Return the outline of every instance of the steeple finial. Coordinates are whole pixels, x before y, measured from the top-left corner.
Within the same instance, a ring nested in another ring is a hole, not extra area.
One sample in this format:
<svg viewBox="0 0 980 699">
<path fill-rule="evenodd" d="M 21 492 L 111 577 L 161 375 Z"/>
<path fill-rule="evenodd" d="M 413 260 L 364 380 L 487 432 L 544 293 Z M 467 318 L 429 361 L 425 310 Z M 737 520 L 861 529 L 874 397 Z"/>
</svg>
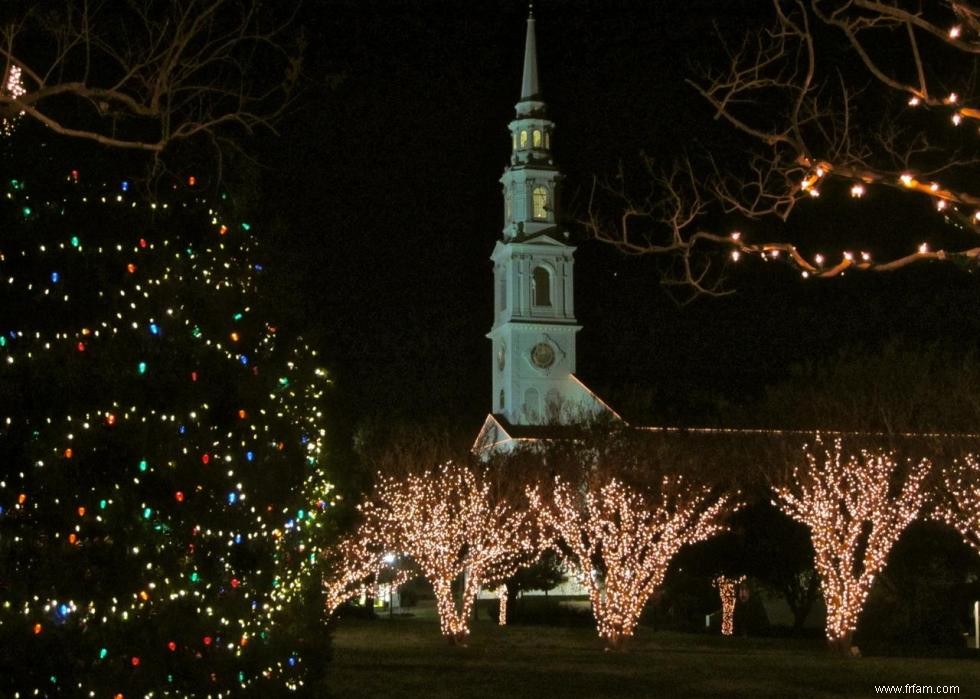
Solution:
<svg viewBox="0 0 980 699">
<path fill-rule="evenodd" d="M 536 99 L 539 95 L 539 91 L 535 29 L 535 22 L 533 14 L 533 0 L 529 4 L 529 13 L 527 21 L 527 29 L 521 97 L 521 102 Z"/>
</svg>

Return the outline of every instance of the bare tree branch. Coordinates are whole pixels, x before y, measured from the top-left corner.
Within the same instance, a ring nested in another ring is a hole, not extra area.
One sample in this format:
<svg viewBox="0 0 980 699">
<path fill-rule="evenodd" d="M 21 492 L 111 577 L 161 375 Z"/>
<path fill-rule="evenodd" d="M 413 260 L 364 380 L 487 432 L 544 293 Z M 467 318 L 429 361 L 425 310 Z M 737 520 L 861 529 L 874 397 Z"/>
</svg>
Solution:
<svg viewBox="0 0 980 699">
<path fill-rule="evenodd" d="M 641 196 L 627 190 L 625 178 L 595 182 L 584 226 L 589 234 L 628 253 L 662 256 L 670 261 L 664 273 L 664 284 L 685 287 L 694 295 L 725 293 L 722 260 L 736 261 L 747 256 L 788 263 L 805 277 L 830 278 L 848 271 L 891 271 L 924 261 L 950 261 L 980 266 L 980 243 L 935 250 L 915 239 L 916 251 L 874 260 L 868 250 L 842 250 L 831 259 L 818 255 L 808 258 L 793 243 L 781 241 L 749 242 L 737 231 L 718 231 L 720 214 L 750 222 L 770 218 L 788 221 L 801 201 L 819 196 L 825 181 L 846 181 L 854 198 L 862 198 L 871 186 L 922 195 L 946 221 L 980 236 L 980 190 L 975 189 L 980 152 L 972 141 L 964 142 L 955 126 L 980 119 L 980 101 L 971 93 L 980 46 L 980 10 L 973 3 L 944 0 L 928 10 L 910 11 L 897 0 L 772 0 L 774 24 L 747 34 L 737 46 L 721 41 L 728 63 L 704 69 L 700 79 L 688 81 L 713 109 L 715 120 L 725 122 L 747 145 L 749 156 L 744 168 L 720 163 L 711 154 L 693 162 L 689 157 L 663 172 L 644 159 L 651 190 Z M 834 40 L 858 58 L 865 71 L 842 67 L 825 46 Z M 897 114 L 890 106 L 898 100 L 905 109 Z"/>
<path fill-rule="evenodd" d="M 0 115 L 9 120 L 19 115 L 39 122 L 56 133 L 122 149 L 145 151 L 158 157 L 176 142 L 205 137 L 216 146 L 231 126 L 248 135 L 258 128 L 272 129 L 294 95 L 301 63 L 298 50 L 288 45 L 285 33 L 296 9 L 278 17 L 269 17 L 255 0 L 178 0 L 162 3 L 151 0 L 129 0 L 125 2 L 66 2 L 60 12 L 50 13 L 37 8 L 0 27 L 0 54 L 4 67 L 4 82 L 0 87 Z M 17 78 L 20 89 L 11 89 Z"/>
</svg>

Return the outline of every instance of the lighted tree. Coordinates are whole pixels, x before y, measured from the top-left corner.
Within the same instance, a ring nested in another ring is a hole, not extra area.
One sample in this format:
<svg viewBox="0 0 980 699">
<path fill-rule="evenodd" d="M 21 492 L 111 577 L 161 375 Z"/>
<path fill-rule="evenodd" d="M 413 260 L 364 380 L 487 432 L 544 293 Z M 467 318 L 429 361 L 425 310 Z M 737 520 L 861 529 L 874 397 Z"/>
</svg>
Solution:
<svg viewBox="0 0 980 699">
<path fill-rule="evenodd" d="M 210 200 L 193 174 L 167 181 L 166 195 L 153 200 L 136 193 L 134 183 L 90 153 L 73 160 L 74 146 L 31 139 L 20 124 L 16 137 L 5 141 L 0 262 L 4 283 L 0 289 L 0 551 L 0 693 L 118 696 L 226 696 L 245 687 L 268 693 L 301 688 L 323 665 L 324 640 L 317 615 L 292 615 L 304 595 L 320 592 L 301 569 L 306 552 L 296 533 L 306 522 L 322 520 L 334 497 L 322 468 L 324 427 L 320 405 L 327 380 L 313 349 L 284 330 L 262 298 L 263 255 L 246 216 L 248 204 L 231 196 Z M 320 499 L 309 509 L 293 494 L 314 473 L 323 486 Z"/>
<path fill-rule="evenodd" d="M 722 575 L 715 578 L 714 583 L 715 587 L 719 590 L 719 594 L 722 605 L 722 610 L 721 633 L 727 636 L 731 636 L 734 631 L 734 615 L 739 586 L 745 581 L 745 576 L 741 576 L 737 578 L 733 578 Z"/>
<path fill-rule="evenodd" d="M 621 179 L 596 188 L 587 225 L 593 234 L 630 252 L 668 256 L 675 260 L 667 279 L 702 294 L 724 291 L 717 257 L 756 258 L 788 264 L 805 277 L 828 278 L 850 271 L 891 271 L 922 261 L 952 261 L 972 266 L 980 262 L 980 194 L 976 190 L 976 125 L 980 117 L 974 79 L 974 60 L 980 46 L 980 10 L 974 3 L 948 0 L 916 5 L 893 0 L 772 0 L 773 22 L 740 38 L 719 36 L 720 56 L 689 83 L 713 110 L 715 119 L 731 128 L 726 137 L 750 156 L 746 163 L 711 153 L 687 159 L 664 171 L 648 159 L 650 191 L 640 194 L 625 187 Z M 895 247 L 891 230 L 887 239 L 871 237 L 885 226 L 880 220 L 859 227 L 870 234 L 852 249 L 828 249 L 829 242 L 800 248 L 791 241 L 761 239 L 717 226 L 717 214 L 742 220 L 750 229 L 766 218 L 787 221 L 801 205 L 833 189 L 860 200 L 888 188 L 909 195 L 935 210 L 938 224 L 929 239 L 921 234 Z"/>
<path fill-rule="evenodd" d="M 971 454 L 955 461 L 943 472 L 943 486 L 940 500 L 936 507 L 936 517 L 940 519 L 956 529 L 966 543 L 980 553 L 980 462 L 975 455 Z"/>
<path fill-rule="evenodd" d="M 356 585 L 355 580 L 374 574 L 383 551 L 406 556 L 431 584 L 435 595 L 442 633 L 453 643 L 463 642 L 468 634 L 474 601 L 481 588 L 492 581 L 504 579 L 536 555 L 532 512 L 520 504 L 496 495 L 492 480 L 482 466 L 469 466 L 450 462 L 436 469 L 393 476 L 379 476 L 372 495 L 359 506 L 362 521 L 349 542 L 342 545 L 347 556 L 337 571 L 327 583 L 327 587 L 348 590 Z M 458 605 L 453 590 L 456 581 L 462 586 Z"/>
<path fill-rule="evenodd" d="M 815 565 L 827 609 L 826 638 L 831 645 L 844 652 L 848 651 L 868 594 L 876 577 L 886 565 L 888 554 L 906 527 L 919 516 L 927 499 L 925 482 L 932 465 L 927 459 L 902 465 L 891 452 L 862 450 L 856 453 L 845 453 L 840 440 L 836 440 L 832 449 L 805 450 L 805 464 L 795 466 L 787 484 L 774 486 L 775 504 L 786 514 L 809 528 L 815 553 Z M 818 449 L 824 445 L 818 440 Z"/>
<path fill-rule="evenodd" d="M 531 500 L 546 534 L 576 572 L 581 584 L 588 589 L 599 635 L 613 648 L 618 648 L 633 634 L 644 606 L 662 583 L 672 559 L 683 546 L 705 540 L 725 529 L 725 520 L 738 506 L 730 495 L 716 496 L 710 486 L 691 483 L 681 476 L 665 477 L 651 488 L 632 487 L 615 478 L 591 478 L 583 485 L 558 476 L 547 496 L 532 490 Z"/>
<path fill-rule="evenodd" d="M 367 518 L 354 533 L 324 550 L 324 569 L 328 572 L 324 584 L 327 613 L 334 614 L 341 605 L 359 596 L 377 597 L 381 584 L 386 584 L 395 590 L 417 574 L 416 568 L 398 559 L 389 546 L 395 542 L 387 540 L 384 532 L 375 528 L 379 522 Z"/>
</svg>

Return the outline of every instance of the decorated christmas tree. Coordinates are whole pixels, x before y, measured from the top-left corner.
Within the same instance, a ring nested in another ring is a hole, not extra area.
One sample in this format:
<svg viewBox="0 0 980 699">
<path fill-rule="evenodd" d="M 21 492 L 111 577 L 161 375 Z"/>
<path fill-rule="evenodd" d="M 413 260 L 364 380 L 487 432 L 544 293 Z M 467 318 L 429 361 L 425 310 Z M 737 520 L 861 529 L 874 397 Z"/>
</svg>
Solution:
<svg viewBox="0 0 980 699">
<path fill-rule="evenodd" d="M 0 694 L 7 696 L 227 696 L 245 690 L 264 697 L 311 686 L 322 671 L 328 644 L 315 570 L 316 547 L 306 547 L 307 531 L 325 524 L 333 496 L 329 484 L 321 486 L 312 504 L 297 497 L 304 483 L 326 483 L 321 403 L 327 379 L 312 348 L 281 330 L 263 292 L 263 254 L 247 217 L 248 206 L 194 173 L 158 177 L 150 183 L 125 177 L 122 159 L 55 144 L 25 130 L 3 141 L 0 217 Z"/>
</svg>

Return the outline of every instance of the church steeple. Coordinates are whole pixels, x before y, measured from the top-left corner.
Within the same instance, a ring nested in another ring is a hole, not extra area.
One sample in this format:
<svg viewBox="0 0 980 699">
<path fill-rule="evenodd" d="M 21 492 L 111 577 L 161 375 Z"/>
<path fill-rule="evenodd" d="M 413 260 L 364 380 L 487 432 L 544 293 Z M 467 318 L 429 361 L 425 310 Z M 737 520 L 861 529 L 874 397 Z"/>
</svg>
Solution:
<svg viewBox="0 0 980 699">
<path fill-rule="evenodd" d="M 510 165 L 500 180 L 504 187 L 505 215 L 503 234 L 504 240 L 520 240 L 532 237 L 555 228 L 558 221 L 557 215 L 558 191 L 562 177 L 554 163 L 551 152 L 551 143 L 555 125 L 546 117 L 546 106 L 542 98 L 539 81 L 535 23 L 532 9 L 527 21 L 522 84 L 520 100 L 515 106 L 516 118 L 509 124 L 512 146 Z"/>
<path fill-rule="evenodd" d="M 568 234 L 560 228 L 557 212 L 562 176 L 554 162 L 551 150 L 555 124 L 547 118 L 539 83 L 534 14 L 529 12 L 525 45 L 522 86 L 515 119 L 509 123 L 512 147 L 510 161 L 500 180 L 504 197 L 504 227 L 491 256 L 494 266 L 494 312 L 492 330 L 486 335 L 493 342 L 493 392 L 491 412 L 477 441 L 481 448 L 513 448 L 516 443 L 504 430 L 516 425 L 529 426 L 569 424 L 609 410 L 576 376 L 576 334 L 580 329 L 574 312 L 574 247 L 568 244 Z"/>
<path fill-rule="evenodd" d="M 521 97 L 521 102 L 538 99 L 539 93 L 537 58 L 535 27 L 535 21 L 533 15 L 533 4 L 529 8 L 529 15 L 527 22 L 523 75 Z"/>
<path fill-rule="evenodd" d="M 494 249 L 495 308 L 494 323 L 488 336 L 494 342 L 493 412 L 514 424 L 536 425 L 569 420 L 580 402 L 582 387 L 573 376 L 575 369 L 575 333 L 579 330 L 573 306 L 573 247 L 567 244 L 567 234 L 558 228 L 557 203 L 561 176 L 552 158 L 551 141 L 555 126 L 547 117 L 540 92 L 534 14 L 528 17 L 520 101 L 516 105 L 516 117 L 509 125 L 512 146 L 510 162 L 501 178 L 505 203 L 504 233 Z"/>
</svg>

